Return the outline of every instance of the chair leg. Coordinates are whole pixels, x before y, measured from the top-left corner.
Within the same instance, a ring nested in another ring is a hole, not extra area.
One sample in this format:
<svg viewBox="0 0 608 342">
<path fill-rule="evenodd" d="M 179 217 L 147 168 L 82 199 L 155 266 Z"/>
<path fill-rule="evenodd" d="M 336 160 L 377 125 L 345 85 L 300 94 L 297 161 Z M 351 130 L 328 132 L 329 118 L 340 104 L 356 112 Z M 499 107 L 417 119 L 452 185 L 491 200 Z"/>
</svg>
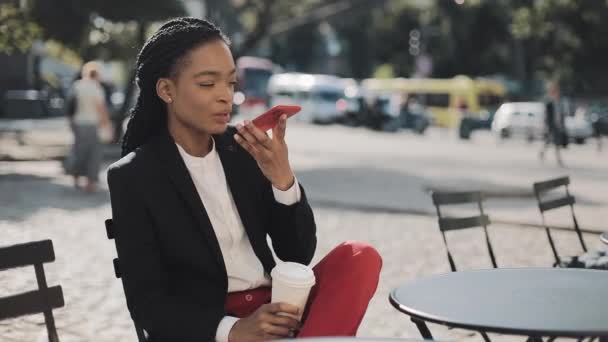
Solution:
<svg viewBox="0 0 608 342">
<path fill-rule="evenodd" d="M 428 340 L 433 340 L 433 337 L 430 331 L 426 325 L 424 321 L 418 319 L 412 318 L 411 317 L 411 321 L 416 324 L 417 327 L 423 339 Z"/>
<path fill-rule="evenodd" d="M 52 311 L 49 305 L 47 310 L 43 312 L 48 335 L 49 342 L 59 342 L 59 340 Z M 41 264 L 35 264 L 34 267 L 37 280 L 38 288 L 43 292 L 48 290 L 46 279 L 44 272 L 43 265 Z"/>
<path fill-rule="evenodd" d="M 491 342 L 491 341 L 489 337 L 486 332 L 481 331 L 479 332 L 483 338 L 485 342 Z"/>
<path fill-rule="evenodd" d="M 555 265 L 559 265 L 560 261 L 555 245 L 548 227 L 545 224 L 545 228 L 548 239 L 555 259 Z"/>
<path fill-rule="evenodd" d="M 49 342 L 59 342 L 58 334 L 57 333 L 53 315 L 51 310 L 48 310 L 43 312 L 45 323 L 47 330 L 47 331 Z"/>
<path fill-rule="evenodd" d="M 543 341 L 542 337 L 536 336 L 529 336 L 527 340 L 527 342 L 543 342 Z"/>
</svg>

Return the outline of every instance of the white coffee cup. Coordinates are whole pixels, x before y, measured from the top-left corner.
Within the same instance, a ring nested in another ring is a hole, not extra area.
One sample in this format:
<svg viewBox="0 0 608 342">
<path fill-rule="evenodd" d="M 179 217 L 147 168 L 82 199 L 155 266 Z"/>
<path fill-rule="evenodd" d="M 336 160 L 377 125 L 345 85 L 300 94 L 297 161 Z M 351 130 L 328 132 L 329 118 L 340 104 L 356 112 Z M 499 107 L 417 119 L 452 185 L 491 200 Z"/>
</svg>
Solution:
<svg viewBox="0 0 608 342">
<path fill-rule="evenodd" d="M 272 284 L 272 292 L 271 303 L 281 302 L 293 305 L 299 307 L 298 315 L 293 317 L 300 321 L 308 299 L 308 297 L 311 289 L 315 283 L 315 277 L 312 269 L 305 265 L 292 262 L 279 263 L 271 272 Z"/>
</svg>

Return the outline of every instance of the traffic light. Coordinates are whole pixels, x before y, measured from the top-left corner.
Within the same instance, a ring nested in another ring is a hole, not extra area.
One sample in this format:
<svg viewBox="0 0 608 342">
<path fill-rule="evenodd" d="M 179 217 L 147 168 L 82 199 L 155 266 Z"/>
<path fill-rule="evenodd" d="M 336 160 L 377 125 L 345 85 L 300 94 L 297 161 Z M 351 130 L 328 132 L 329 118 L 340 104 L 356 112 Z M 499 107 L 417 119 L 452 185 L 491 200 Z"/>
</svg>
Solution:
<svg viewBox="0 0 608 342">
<path fill-rule="evenodd" d="M 419 30 L 418 29 L 414 29 L 409 32 L 409 53 L 414 56 L 418 56 L 419 55 L 421 50 L 420 47 L 420 41 L 421 35 Z"/>
</svg>

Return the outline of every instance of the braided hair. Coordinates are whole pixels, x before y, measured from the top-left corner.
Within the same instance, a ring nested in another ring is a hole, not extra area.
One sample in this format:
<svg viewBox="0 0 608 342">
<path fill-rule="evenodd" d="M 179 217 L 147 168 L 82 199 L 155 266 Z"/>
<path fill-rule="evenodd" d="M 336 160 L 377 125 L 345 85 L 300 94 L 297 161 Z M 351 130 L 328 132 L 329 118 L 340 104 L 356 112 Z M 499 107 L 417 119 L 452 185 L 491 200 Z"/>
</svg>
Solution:
<svg viewBox="0 0 608 342">
<path fill-rule="evenodd" d="M 140 91 L 135 105 L 130 112 L 130 117 L 122 144 L 122 156 L 126 155 L 147 142 L 150 138 L 163 133 L 167 128 L 167 109 L 165 104 L 156 93 L 156 83 L 159 78 L 176 76 L 189 51 L 208 42 L 219 40 L 229 44 L 229 39 L 214 25 L 207 20 L 185 17 L 171 20 L 160 27 L 153 36 L 148 39 L 139 53 L 136 63 L 136 83 Z"/>
</svg>

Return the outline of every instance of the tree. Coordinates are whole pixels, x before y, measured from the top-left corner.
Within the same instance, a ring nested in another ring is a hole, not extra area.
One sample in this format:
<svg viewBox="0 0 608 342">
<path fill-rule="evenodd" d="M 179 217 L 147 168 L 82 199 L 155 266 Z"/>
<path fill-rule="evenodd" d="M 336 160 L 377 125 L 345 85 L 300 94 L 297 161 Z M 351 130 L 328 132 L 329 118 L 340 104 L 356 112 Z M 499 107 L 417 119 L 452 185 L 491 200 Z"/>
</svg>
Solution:
<svg viewBox="0 0 608 342">
<path fill-rule="evenodd" d="M 604 39 L 608 33 L 608 2 L 604 0 L 467 0 L 461 3 L 450 0 L 438 0 L 431 2 L 401 0 L 387 1 L 384 8 L 349 18 L 343 18 L 335 24 L 347 48 L 347 60 L 361 66 L 351 70 L 359 77 L 372 74 L 368 71 L 382 65 L 393 71 L 395 76 L 411 76 L 416 53 L 411 53 L 408 45 L 409 35 L 414 30 L 419 40 L 420 53 L 426 53 L 432 57 L 434 68 L 433 77 L 452 77 L 459 74 L 473 76 L 500 75 L 519 80 L 524 86 L 524 94 L 531 94 L 536 79 L 561 78 L 567 92 L 582 94 L 599 94 L 608 92 L 608 83 L 604 79 L 608 66 L 604 59 L 608 52 L 608 40 Z"/>
<path fill-rule="evenodd" d="M 153 22 L 176 16 L 185 15 L 185 10 L 181 1 L 175 0 L 91 0 L 87 1 L 65 0 L 32 0 L 29 10 L 33 20 L 43 28 L 43 38 L 48 39 L 55 39 L 74 49 L 86 60 L 96 59 L 100 56 L 111 58 L 119 57 L 132 65 L 137 52 L 145 41 L 148 25 Z M 117 114 L 113 117 L 116 129 L 116 137 L 121 136 L 122 121 L 126 115 L 131 105 L 130 100 L 135 90 L 134 78 L 136 73 L 132 69 L 125 93 L 125 101 Z M 115 51 L 125 53 L 118 56 Z M 97 36 L 101 39 L 91 39 Z M 125 36 L 130 38 L 122 40 Z"/>
<path fill-rule="evenodd" d="M 59 0 L 50 1 L 44 0 L 32 0 L 29 11 L 33 20 L 43 28 L 43 35 L 45 39 L 54 39 L 74 49 L 85 58 L 89 60 L 97 45 L 102 46 L 111 39 L 91 40 L 91 33 L 98 33 L 103 36 L 107 35 L 111 38 L 119 38 L 125 34 L 136 40 L 136 45 L 141 46 L 145 40 L 145 31 L 149 23 L 180 15 L 185 15 L 185 11 L 181 2 L 176 0 L 131 0 L 127 1 L 117 0 L 91 0 L 87 1 Z M 124 24 L 134 23 L 141 27 L 133 29 L 133 25 Z M 98 20 L 104 22 L 109 25 L 97 25 Z M 133 41 L 124 43 L 132 47 Z M 118 25 L 121 29 L 115 29 Z"/>
<path fill-rule="evenodd" d="M 11 54 L 18 52 L 24 53 L 31 48 L 35 40 L 39 38 L 41 31 L 39 26 L 32 22 L 25 12 L 20 11 L 12 4 L 0 4 L 0 53 Z"/>
<path fill-rule="evenodd" d="M 510 56 L 511 49 L 510 42 L 510 22 L 508 1 L 502 0 L 495 1 L 469 1 L 459 4 L 454 1 L 436 1 L 434 6 L 430 8 L 427 20 L 422 22 L 423 28 L 432 28 L 437 33 L 427 41 L 428 52 L 433 56 L 434 64 L 434 76 L 441 77 L 452 77 L 458 74 L 463 74 L 474 76 L 494 74 L 508 72 L 511 67 Z"/>
<path fill-rule="evenodd" d="M 608 43 L 604 38 L 608 32 L 608 27 L 604 24 L 608 19 L 608 3 L 603 0 L 578 1 L 574 0 L 544 0 L 531 3 L 527 1 L 522 1 L 513 8 L 513 36 L 524 46 L 523 59 L 527 69 L 527 73 L 544 78 L 559 78 L 563 84 L 566 91 L 586 95 L 604 93 L 608 92 L 608 85 L 604 78 L 608 68 L 605 57 L 608 53 Z"/>
</svg>

